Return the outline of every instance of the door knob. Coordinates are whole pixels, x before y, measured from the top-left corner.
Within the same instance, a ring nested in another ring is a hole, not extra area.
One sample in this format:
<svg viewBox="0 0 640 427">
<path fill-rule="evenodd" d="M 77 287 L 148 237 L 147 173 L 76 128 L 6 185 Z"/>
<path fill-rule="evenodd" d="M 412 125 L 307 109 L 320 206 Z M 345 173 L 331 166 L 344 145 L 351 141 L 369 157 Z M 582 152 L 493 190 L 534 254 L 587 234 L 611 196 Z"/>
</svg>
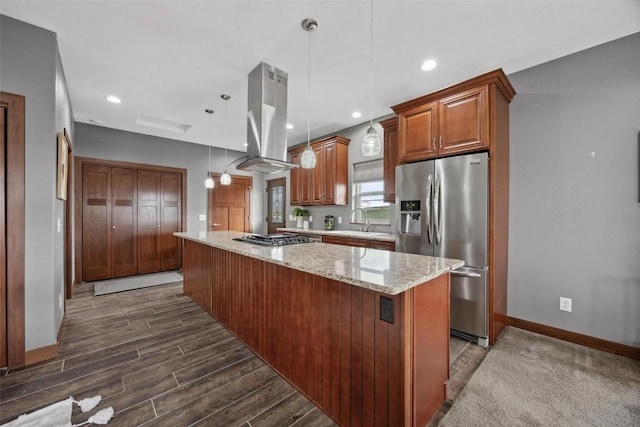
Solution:
<svg viewBox="0 0 640 427">
<path fill-rule="evenodd" d="M 158 228 L 162 227 L 158 224 L 157 227 Z"/>
<path fill-rule="evenodd" d="M 115 224 L 114 226 L 112 226 L 113 229 L 117 229 L 116 228 Z"/>
</svg>

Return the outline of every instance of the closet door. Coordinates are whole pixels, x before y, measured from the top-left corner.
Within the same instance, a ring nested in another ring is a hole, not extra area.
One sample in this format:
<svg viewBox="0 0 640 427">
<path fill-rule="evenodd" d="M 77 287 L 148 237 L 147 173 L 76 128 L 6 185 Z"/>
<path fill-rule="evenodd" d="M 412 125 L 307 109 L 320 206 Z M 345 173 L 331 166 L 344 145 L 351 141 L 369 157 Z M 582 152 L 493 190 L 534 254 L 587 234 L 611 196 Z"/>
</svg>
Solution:
<svg viewBox="0 0 640 427">
<path fill-rule="evenodd" d="M 160 259 L 159 230 L 161 227 L 160 217 L 161 201 L 160 199 L 161 173 L 156 171 L 138 170 L 138 177 L 138 273 L 140 274 L 160 271 L 161 264 Z"/>
<path fill-rule="evenodd" d="M 113 272 L 112 277 L 123 277 L 137 274 L 137 241 L 136 236 L 137 186 L 137 169 L 111 168 L 111 214 L 112 266 Z"/>
<path fill-rule="evenodd" d="M 89 281 L 110 278 L 111 274 L 112 255 L 111 230 L 111 168 L 102 166 L 90 165 L 84 165 L 82 169 L 83 184 L 82 191 L 82 280 Z"/>
<path fill-rule="evenodd" d="M 181 175 L 177 173 L 161 173 L 160 196 L 160 222 L 159 237 L 160 259 L 160 268 L 162 271 L 179 269 L 181 266 L 181 241 L 172 234 L 181 230 L 181 198 L 182 189 Z"/>
</svg>

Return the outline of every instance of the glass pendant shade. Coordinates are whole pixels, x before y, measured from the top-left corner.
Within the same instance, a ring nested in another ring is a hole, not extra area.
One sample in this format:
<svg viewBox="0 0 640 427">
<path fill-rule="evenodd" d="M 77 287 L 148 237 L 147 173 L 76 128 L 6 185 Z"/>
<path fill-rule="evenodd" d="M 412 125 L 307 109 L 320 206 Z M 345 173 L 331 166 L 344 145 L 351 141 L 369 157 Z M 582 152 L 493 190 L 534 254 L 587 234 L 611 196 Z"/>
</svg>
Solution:
<svg viewBox="0 0 640 427">
<path fill-rule="evenodd" d="M 372 126 L 367 129 L 365 137 L 364 137 L 361 145 L 362 151 L 363 156 L 376 156 L 380 155 L 381 151 L 381 141 L 379 136 L 376 130 Z"/>
<path fill-rule="evenodd" d="M 225 172 L 221 175 L 220 180 L 220 184 L 223 185 L 230 185 L 231 181 L 231 178 L 225 169 Z"/>
<path fill-rule="evenodd" d="M 205 188 L 210 189 L 214 188 L 214 181 L 212 177 L 208 175 L 206 179 L 204 185 L 205 183 Z"/>
<path fill-rule="evenodd" d="M 314 152 L 308 144 L 301 156 L 301 158 L 300 163 L 302 168 L 307 169 L 311 169 L 315 168 L 316 162 L 316 156 Z"/>
</svg>

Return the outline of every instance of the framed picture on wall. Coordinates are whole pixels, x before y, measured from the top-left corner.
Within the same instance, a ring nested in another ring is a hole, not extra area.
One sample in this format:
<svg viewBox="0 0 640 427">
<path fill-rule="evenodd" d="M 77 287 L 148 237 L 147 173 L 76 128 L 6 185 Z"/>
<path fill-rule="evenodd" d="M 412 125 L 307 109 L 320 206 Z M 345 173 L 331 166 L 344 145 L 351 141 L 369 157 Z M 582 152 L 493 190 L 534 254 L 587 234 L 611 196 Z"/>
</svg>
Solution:
<svg viewBox="0 0 640 427">
<path fill-rule="evenodd" d="M 66 201 L 67 196 L 68 166 L 68 158 L 70 142 L 67 135 L 66 131 L 57 133 L 57 142 L 58 146 L 57 155 L 57 184 L 56 197 Z"/>
</svg>

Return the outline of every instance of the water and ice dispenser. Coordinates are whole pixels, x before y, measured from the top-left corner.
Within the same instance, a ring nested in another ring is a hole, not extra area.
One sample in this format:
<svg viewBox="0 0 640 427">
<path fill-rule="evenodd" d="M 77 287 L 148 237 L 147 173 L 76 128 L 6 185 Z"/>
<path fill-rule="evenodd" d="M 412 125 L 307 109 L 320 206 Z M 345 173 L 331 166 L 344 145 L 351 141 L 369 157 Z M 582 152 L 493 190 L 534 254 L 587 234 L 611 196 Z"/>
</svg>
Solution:
<svg viewBox="0 0 640 427">
<path fill-rule="evenodd" d="M 421 234 L 421 223 L 420 200 L 402 200 L 400 203 L 400 219 L 401 223 L 400 232 L 402 234 Z"/>
</svg>

